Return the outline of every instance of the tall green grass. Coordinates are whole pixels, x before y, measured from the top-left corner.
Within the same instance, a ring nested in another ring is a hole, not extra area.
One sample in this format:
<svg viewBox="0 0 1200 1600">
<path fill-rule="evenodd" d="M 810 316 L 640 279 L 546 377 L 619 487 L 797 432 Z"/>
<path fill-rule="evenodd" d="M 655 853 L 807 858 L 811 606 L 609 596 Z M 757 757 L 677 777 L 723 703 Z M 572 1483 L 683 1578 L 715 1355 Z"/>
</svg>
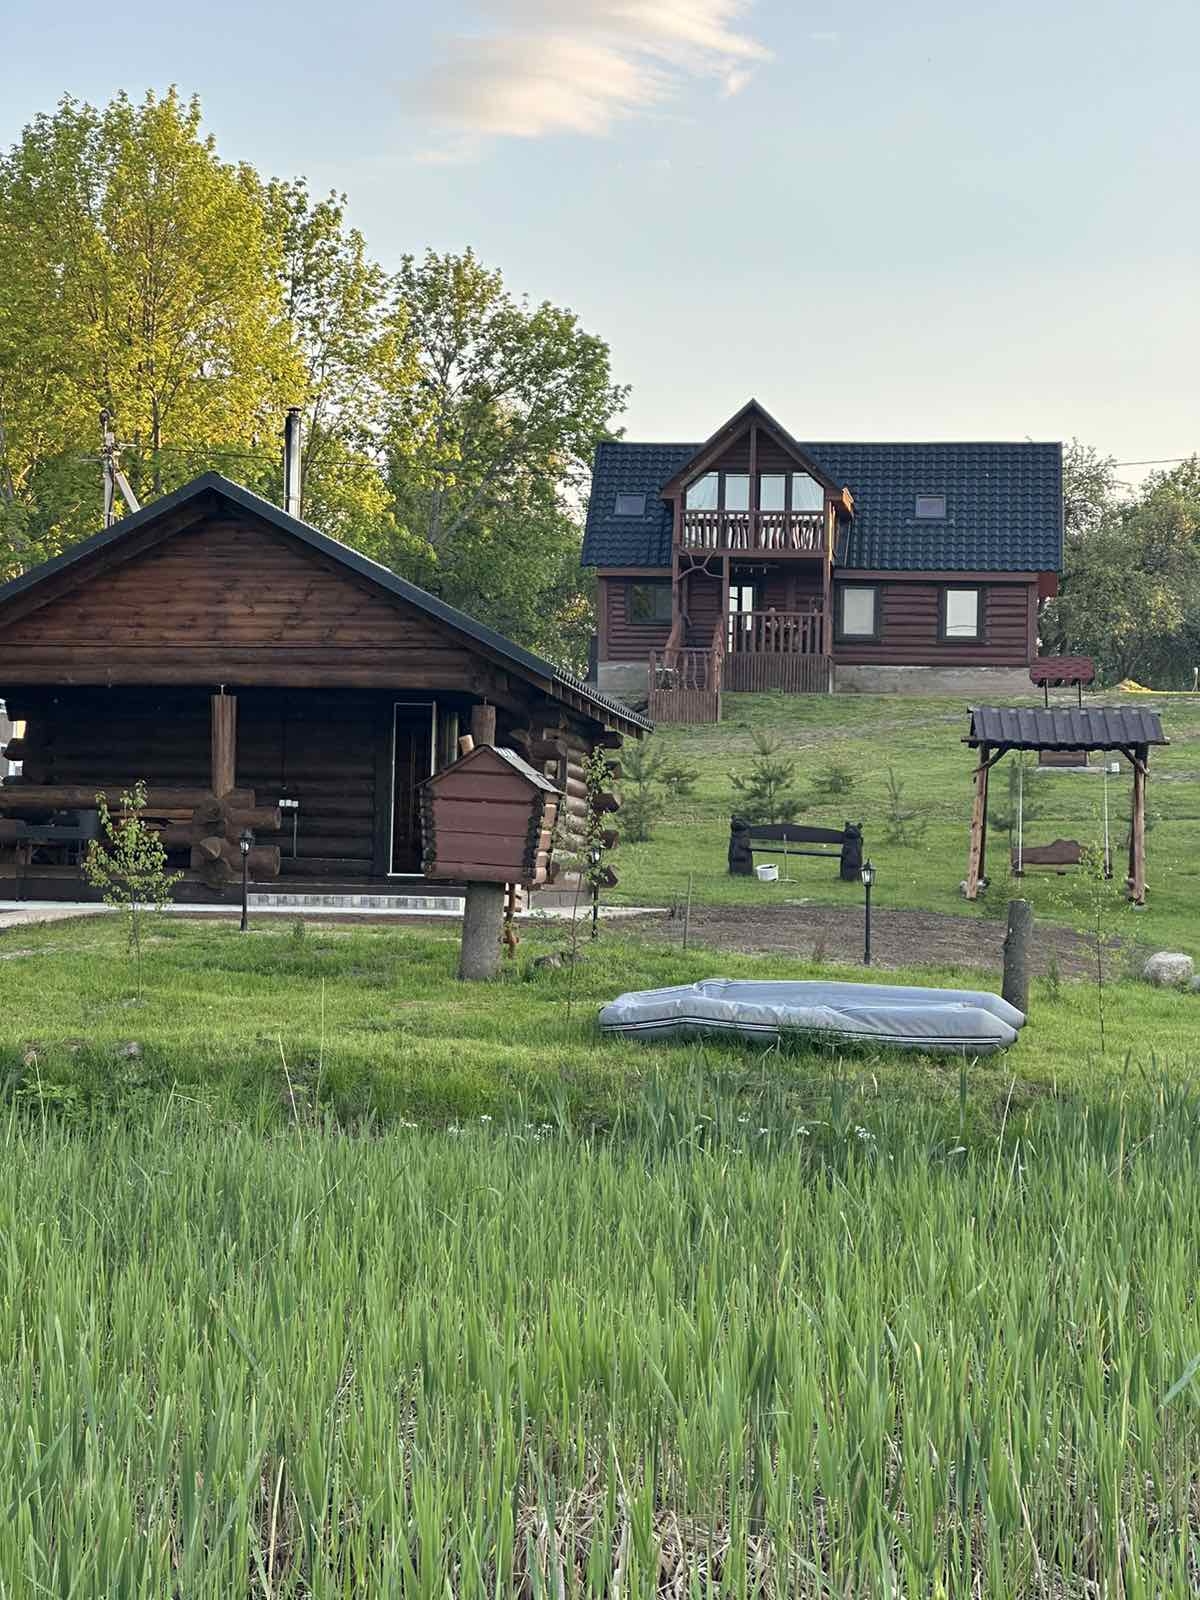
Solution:
<svg viewBox="0 0 1200 1600">
<path fill-rule="evenodd" d="M 7 1597 L 454 1596 L 953 1596 L 1193 1594 L 1196 1580 L 1200 1220 L 1200 1102 L 1162 1086 L 1086 1109 L 1050 1106 L 1030 1139 L 948 1143 L 925 1112 L 885 1108 L 869 1127 L 837 1095 L 805 1126 L 768 1099 L 753 1121 L 696 1078 L 656 1085 L 601 1138 L 519 1120 L 353 1137 L 318 1128 L 225 1127 L 176 1104 L 151 1127 L 74 1134 L 49 1118 L 0 1133 L 0 1593 Z"/>
</svg>

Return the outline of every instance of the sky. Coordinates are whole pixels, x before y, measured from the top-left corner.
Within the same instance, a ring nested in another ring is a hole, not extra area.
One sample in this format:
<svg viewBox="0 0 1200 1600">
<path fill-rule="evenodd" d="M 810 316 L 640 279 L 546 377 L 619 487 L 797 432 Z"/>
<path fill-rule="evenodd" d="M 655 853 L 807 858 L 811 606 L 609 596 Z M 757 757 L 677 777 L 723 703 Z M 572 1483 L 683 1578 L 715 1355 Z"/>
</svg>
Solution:
<svg viewBox="0 0 1200 1600">
<path fill-rule="evenodd" d="M 632 386 L 623 424 L 630 438 L 699 441 L 753 394 L 800 439 L 1083 439 L 1125 463 L 1183 456 L 1199 448 L 1200 7 L 1195 0 L 859 0 L 442 0 L 437 6 L 408 0 L 212 0 L 184 7 L 173 0 L 58 0 L 49 26 L 45 6 L 0 0 L 0 144 L 65 93 L 95 101 L 173 84 L 199 95 L 223 156 L 349 194 L 351 216 L 386 266 L 408 252 L 471 246 L 517 290 L 567 306 L 611 345 L 615 378 Z"/>
</svg>

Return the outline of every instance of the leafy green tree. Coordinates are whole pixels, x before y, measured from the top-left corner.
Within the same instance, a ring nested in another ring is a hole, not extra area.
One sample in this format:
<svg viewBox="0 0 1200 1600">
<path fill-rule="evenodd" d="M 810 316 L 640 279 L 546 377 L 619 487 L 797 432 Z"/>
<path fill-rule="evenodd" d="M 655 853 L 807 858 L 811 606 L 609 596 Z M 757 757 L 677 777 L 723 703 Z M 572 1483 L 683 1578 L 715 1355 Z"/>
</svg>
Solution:
<svg viewBox="0 0 1200 1600">
<path fill-rule="evenodd" d="M 161 99 L 150 92 L 138 105 L 121 94 L 102 109 L 66 97 L 52 115 L 38 115 L 0 163 L 0 490 L 5 500 L 0 559 L 8 574 L 96 529 L 100 479 L 94 462 L 101 410 L 109 410 L 128 449 L 122 461 L 137 495 L 151 498 L 233 454 L 253 454 L 256 440 L 273 440 L 283 408 L 303 396 L 304 378 L 284 313 L 280 263 L 254 171 L 223 162 L 202 130 L 199 102 L 184 102 L 173 89 Z"/>
<path fill-rule="evenodd" d="M 1063 648 L 1094 657 L 1105 680 L 1114 682 L 1129 677 L 1161 687 L 1189 687 L 1200 658 L 1200 460 L 1193 458 L 1168 472 L 1151 475 L 1134 500 L 1106 505 L 1092 525 L 1068 545 L 1062 594 L 1055 605 L 1054 619 Z"/>
<path fill-rule="evenodd" d="M 364 236 L 345 222 L 346 196 L 333 193 L 314 201 L 304 180 L 270 182 L 264 193 L 268 225 L 278 244 L 283 298 L 293 341 L 305 369 L 301 467 L 302 515 L 324 531 L 382 559 L 393 558 L 405 545 L 384 475 L 384 444 L 389 406 L 412 382 L 411 360 L 404 334 L 406 315 L 391 278 L 368 253 Z M 269 492 L 274 499 L 283 497 L 278 451 L 274 454 Z"/>
<path fill-rule="evenodd" d="M 593 450 L 624 401 L 626 391 L 612 382 L 608 348 L 565 309 L 514 300 L 498 272 L 488 270 L 470 250 L 461 255 L 433 253 L 404 260 L 397 287 L 407 315 L 405 338 L 413 379 L 392 399 L 388 475 L 399 522 L 421 545 L 420 561 L 405 553 L 396 564 L 440 595 L 524 642 L 581 667 L 583 640 L 590 629 L 589 598 L 578 567 L 579 512 Z"/>
</svg>

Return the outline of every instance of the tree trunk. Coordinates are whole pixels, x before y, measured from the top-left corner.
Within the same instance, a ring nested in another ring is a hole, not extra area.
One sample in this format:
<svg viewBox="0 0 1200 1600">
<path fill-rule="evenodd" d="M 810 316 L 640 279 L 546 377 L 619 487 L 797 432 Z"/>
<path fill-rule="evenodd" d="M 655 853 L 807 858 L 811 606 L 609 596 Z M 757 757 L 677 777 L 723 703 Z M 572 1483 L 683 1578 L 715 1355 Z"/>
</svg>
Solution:
<svg viewBox="0 0 1200 1600">
<path fill-rule="evenodd" d="M 466 888 L 458 978 L 465 981 L 481 981 L 496 978 L 500 968 L 504 915 L 505 885 L 497 883 L 470 883 Z"/>
<path fill-rule="evenodd" d="M 1028 1013 L 1029 967 L 1034 919 L 1032 905 L 1024 899 L 1009 901 L 1006 933 L 1003 948 L 1003 972 L 1002 997 L 1024 1014 Z"/>
</svg>

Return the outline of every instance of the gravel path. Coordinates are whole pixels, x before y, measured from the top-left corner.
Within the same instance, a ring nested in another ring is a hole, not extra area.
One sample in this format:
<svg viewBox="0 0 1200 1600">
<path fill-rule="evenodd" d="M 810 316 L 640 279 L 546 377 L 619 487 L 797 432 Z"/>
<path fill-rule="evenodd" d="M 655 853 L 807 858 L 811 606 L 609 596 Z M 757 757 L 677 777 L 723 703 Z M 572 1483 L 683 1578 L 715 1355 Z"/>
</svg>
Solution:
<svg viewBox="0 0 1200 1600">
<path fill-rule="evenodd" d="M 756 908 L 736 906 L 692 906 L 689 937 L 693 944 L 728 952 L 791 954 L 804 959 L 858 963 L 862 960 L 864 919 L 861 907 L 783 906 Z M 912 965 L 971 965 L 998 973 L 1002 963 L 1003 921 L 982 917 L 907 910 L 872 910 L 872 963 L 881 967 Z M 1095 955 L 1087 941 L 1071 930 L 1039 924 L 1034 935 L 1034 971 L 1044 972 L 1054 960 L 1061 975 L 1083 975 L 1094 971 Z M 632 919 L 623 930 L 673 943 L 682 937 L 681 921 L 663 914 Z"/>
</svg>

